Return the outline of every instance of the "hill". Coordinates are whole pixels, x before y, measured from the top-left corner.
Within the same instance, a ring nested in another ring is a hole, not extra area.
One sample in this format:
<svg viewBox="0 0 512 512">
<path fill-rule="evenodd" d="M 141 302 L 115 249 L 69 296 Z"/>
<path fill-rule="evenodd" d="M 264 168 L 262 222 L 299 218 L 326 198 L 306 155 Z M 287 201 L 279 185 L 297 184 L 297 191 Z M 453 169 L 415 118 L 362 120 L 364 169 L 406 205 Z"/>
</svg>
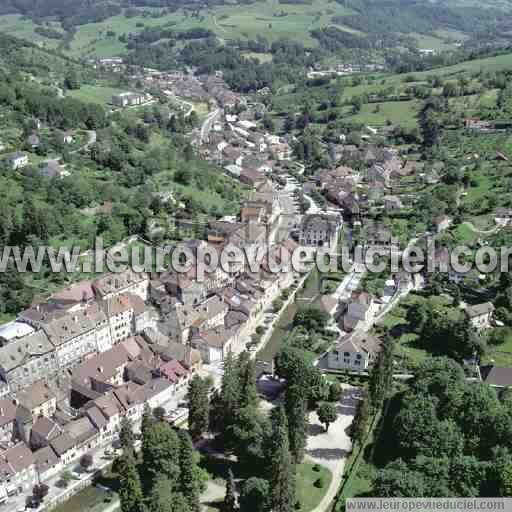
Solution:
<svg viewBox="0 0 512 512">
<path fill-rule="evenodd" d="M 199 3 L 176 0 L 130 0 L 126 2 L 94 0 L 83 6 L 82 2 L 55 0 L 26 0 L 9 2 L 0 9 L 0 29 L 6 33 L 13 34 L 49 48 L 58 48 L 73 57 L 104 57 L 126 53 L 128 39 L 149 27 L 159 27 L 180 31 L 198 27 L 209 30 L 223 41 L 250 40 L 259 37 L 271 42 L 286 36 L 310 47 L 321 47 L 330 52 L 346 48 L 377 49 L 383 46 L 391 48 L 410 46 L 437 51 L 455 49 L 460 44 L 496 44 L 509 39 L 510 21 L 503 13 L 512 4 L 509 0 L 478 2 L 470 0 L 446 0 L 429 3 L 410 0 L 247 0 L 240 4 L 222 0 Z"/>
</svg>

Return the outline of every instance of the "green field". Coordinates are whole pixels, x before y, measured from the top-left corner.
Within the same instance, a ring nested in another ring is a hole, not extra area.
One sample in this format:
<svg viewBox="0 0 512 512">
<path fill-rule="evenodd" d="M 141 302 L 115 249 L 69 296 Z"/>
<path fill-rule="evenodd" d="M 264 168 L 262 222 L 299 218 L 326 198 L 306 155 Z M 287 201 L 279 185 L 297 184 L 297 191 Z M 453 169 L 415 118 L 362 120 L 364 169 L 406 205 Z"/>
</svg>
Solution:
<svg viewBox="0 0 512 512">
<path fill-rule="evenodd" d="M 123 90 L 113 87 L 97 85 L 82 85 L 80 89 L 71 91 L 68 94 L 73 97 L 80 100 L 100 104 L 104 106 L 111 103 L 111 99 L 113 95 L 121 93 Z"/>
<path fill-rule="evenodd" d="M 50 49 L 55 49 L 59 44 L 61 40 L 49 39 L 36 33 L 34 30 L 37 26 L 29 19 L 24 19 L 19 15 L 5 15 L 0 17 L 0 32 L 12 35 L 24 39 L 28 40 L 41 46 Z M 59 23 L 51 23 L 50 26 L 55 29 L 59 28 Z"/>
<path fill-rule="evenodd" d="M 453 49 L 455 48 L 454 43 L 448 43 L 440 37 L 436 37 L 431 35 L 419 34 L 409 34 L 416 39 L 418 48 L 421 49 L 430 49 L 438 51 Z"/>
<path fill-rule="evenodd" d="M 330 25 L 332 17 L 345 15 L 353 12 L 337 3 L 326 0 L 313 0 L 311 4 L 282 4 L 277 0 L 263 0 L 253 4 L 241 6 L 229 5 L 200 10 L 199 16 L 192 16 L 189 11 L 180 10 L 153 18 L 140 16 L 128 18 L 123 15 L 116 16 L 102 22 L 78 26 L 69 48 L 63 48 L 64 52 L 73 57 L 103 57 L 121 55 L 127 51 L 118 38 L 121 34 L 140 33 L 145 27 L 169 25 L 181 30 L 195 27 L 202 27 L 213 31 L 223 40 L 255 38 L 258 34 L 272 41 L 282 37 L 289 37 L 300 41 L 308 46 L 316 46 L 317 42 L 309 35 L 309 30 Z M 56 48 L 60 41 L 45 38 L 33 32 L 36 26 L 32 21 L 23 19 L 17 15 L 0 16 L 0 29 L 4 32 L 24 38 L 50 48 Z M 152 11 L 161 12 L 157 9 L 144 8 L 145 12 Z M 59 28 L 59 23 L 52 23 L 52 28 Z M 109 30 L 115 32 L 115 36 L 108 35 Z M 348 28 L 340 26 L 343 30 Z"/>
<path fill-rule="evenodd" d="M 500 345 L 496 346 L 489 346 L 488 350 L 482 360 L 483 365 L 489 364 L 493 364 L 499 366 L 508 367 L 512 366 L 512 336 L 508 336 L 504 343 Z"/>
<path fill-rule="evenodd" d="M 307 512 L 314 509 L 320 502 L 328 489 L 332 479 L 332 474 L 328 469 L 322 466 L 305 462 L 298 467 L 297 476 L 297 499 L 301 504 L 301 511 Z M 314 485 L 320 477 L 324 485 L 320 488 Z"/>
<path fill-rule="evenodd" d="M 367 104 L 363 105 L 360 113 L 354 115 L 348 119 L 356 123 L 360 123 L 373 126 L 384 126 L 388 120 L 393 124 L 397 124 L 406 127 L 413 127 L 417 126 L 417 116 L 421 103 L 413 99 L 412 101 L 407 101 L 387 102 Z"/>
</svg>

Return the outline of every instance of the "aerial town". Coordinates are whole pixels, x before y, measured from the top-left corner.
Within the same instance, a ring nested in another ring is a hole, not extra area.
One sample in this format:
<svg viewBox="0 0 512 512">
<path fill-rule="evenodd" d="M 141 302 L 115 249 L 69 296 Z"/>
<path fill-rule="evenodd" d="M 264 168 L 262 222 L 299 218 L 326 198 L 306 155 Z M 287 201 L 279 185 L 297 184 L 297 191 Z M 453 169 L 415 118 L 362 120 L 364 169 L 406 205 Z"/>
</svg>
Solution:
<svg viewBox="0 0 512 512">
<path fill-rule="evenodd" d="M 266 2 L 183 7 L 182 2 L 103 3 L 93 0 L 90 13 L 51 7 L 51 16 L 37 10 L 41 23 L 14 2 L 0 21 L 36 33 L 34 42 L 14 31 L 0 37 L 0 251 L 0 511 L 181 512 L 343 512 L 354 498 L 509 497 L 512 486 L 512 275 L 508 265 L 512 251 L 512 96 L 507 24 L 469 13 L 474 29 L 442 6 L 426 27 L 422 11 L 406 2 L 394 13 L 417 27 L 409 33 L 389 31 L 388 7 L 377 13 L 369 1 L 349 15 L 335 2 Z M 241 264 L 201 269 L 199 253 L 219 261 L 234 248 L 247 256 Z M 256 33 L 235 31 L 239 9 L 258 21 L 260 3 L 267 17 Z M 153 256 L 180 249 L 193 259 L 165 256 L 163 269 Z M 117 270 L 116 253 L 132 251 L 127 265 Z M 483 45 L 480 34 L 492 29 L 498 45 Z M 284 25 L 292 22 L 307 35 L 298 41 Z M 140 267 L 134 257 L 144 254 L 148 264 Z"/>
</svg>

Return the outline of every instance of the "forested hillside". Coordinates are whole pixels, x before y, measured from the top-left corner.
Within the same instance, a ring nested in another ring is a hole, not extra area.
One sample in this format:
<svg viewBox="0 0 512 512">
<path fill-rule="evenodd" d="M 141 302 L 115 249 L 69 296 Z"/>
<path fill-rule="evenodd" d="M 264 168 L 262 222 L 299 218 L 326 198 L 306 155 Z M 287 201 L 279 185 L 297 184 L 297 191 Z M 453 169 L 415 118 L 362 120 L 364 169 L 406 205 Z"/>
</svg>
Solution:
<svg viewBox="0 0 512 512">
<path fill-rule="evenodd" d="M 190 116 L 185 120 L 182 113 L 172 114 L 167 106 L 156 103 L 149 107 L 128 113 L 109 114 L 103 106 L 90 100 L 84 101 L 69 94 L 71 88 L 87 87 L 87 83 L 96 79 L 93 70 L 4 35 L 0 39 L 0 114 L 2 122 L 0 180 L 0 246 L 78 246 L 85 251 L 91 249 L 96 236 L 102 236 L 107 246 L 118 242 L 129 235 L 146 235 L 158 219 L 178 216 L 193 219 L 201 215 L 212 218 L 237 212 L 240 186 L 207 163 L 197 159 L 183 131 L 192 129 L 198 118 Z M 80 275 L 52 274 L 46 264 L 39 273 L 18 274 L 14 272 L 2 273 L 0 280 L 0 316 L 14 314 L 31 302 L 35 295 L 43 295 Z M 21 149 L 28 155 L 29 165 L 18 171 L 5 164 L 4 158 Z M 61 134 L 66 131 L 72 133 L 72 144 L 63 144 Z M 31 136 L 37 136 L 37 146 L 29 141 Z"/>
</svg>

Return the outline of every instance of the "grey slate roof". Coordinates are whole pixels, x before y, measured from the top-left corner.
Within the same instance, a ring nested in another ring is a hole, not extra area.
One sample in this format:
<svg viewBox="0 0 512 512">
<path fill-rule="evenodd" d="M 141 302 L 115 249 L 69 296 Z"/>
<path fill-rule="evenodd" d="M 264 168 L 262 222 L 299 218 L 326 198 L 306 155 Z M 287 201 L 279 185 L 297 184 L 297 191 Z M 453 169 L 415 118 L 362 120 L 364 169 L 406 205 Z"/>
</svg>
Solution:
<svg viewBox="0 0 512 512">
<path fill-rule="evenodd" d="M 0 366 L 7 372 L 12 370 L 30 360 L 31 358 L 46 354 L 54 350 L 53 346 L 50 342 L 46 334 L 42 331 L 38 331 L 34 333 L 9 343 L 0 349 Z"/>
</svg>

